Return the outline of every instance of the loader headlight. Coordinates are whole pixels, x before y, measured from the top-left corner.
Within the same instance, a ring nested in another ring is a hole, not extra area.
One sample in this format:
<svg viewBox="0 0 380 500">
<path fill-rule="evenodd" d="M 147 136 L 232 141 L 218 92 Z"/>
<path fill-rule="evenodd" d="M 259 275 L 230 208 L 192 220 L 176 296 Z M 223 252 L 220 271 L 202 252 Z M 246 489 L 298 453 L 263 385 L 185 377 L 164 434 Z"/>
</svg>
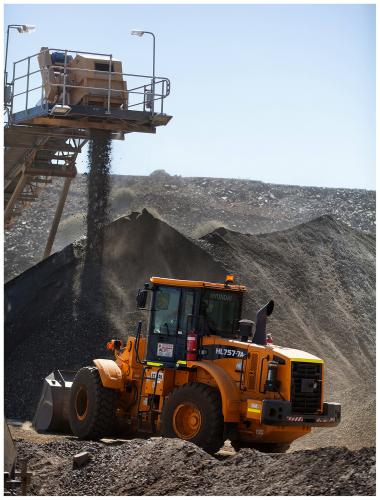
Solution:
<svg viewBox="0 0 380 500">
<path fill-rule="evenodd" d="M 278 362 L 274 361 L 270 361 L 268 364 L 268 368 L 267 377 L 265 385 L 265 392 L 268 391 L 277 391 L 278 389 L 277 371 L 278 367 Z"/>
</svg>

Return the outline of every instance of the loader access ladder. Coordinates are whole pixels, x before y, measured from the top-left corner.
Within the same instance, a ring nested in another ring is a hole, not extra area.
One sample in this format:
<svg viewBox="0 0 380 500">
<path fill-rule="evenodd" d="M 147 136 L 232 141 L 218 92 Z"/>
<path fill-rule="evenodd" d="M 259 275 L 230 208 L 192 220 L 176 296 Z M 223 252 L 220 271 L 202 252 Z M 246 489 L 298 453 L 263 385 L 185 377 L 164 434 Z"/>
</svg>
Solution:
<svg viewBox="0 0 380 500">
<path fill-rule="evenodd" d="M 137 414 L 137 419 L 138 431 L 144 432 L 143 420 L 143 416 L 147 414 L 151 428 L 150 432 L 154 434 L 156 431 L 155 420 L 153 417 L 158 414 L 160 414 L 160 411 L 154 408 L 154 402 L 156 394 L 158 379 L 159 381 L 159 375 L 162 371 L 164 367 L 159 367 L 157 371 L 155 371 L 155 377 L 149 376 L 151 377 L 146 376 L 146 371 L 152 367 L 148 364 L 144 365 L 142 373 L 138 403 Z M 144 383 L 146 380 L 150 380 L 154 381 L 154 386 L 153 393 L 148 395 L 149 401 L 149 410 L 141 410 L 141 403 L 143 399 L 143 393 Z"/>
</svg>

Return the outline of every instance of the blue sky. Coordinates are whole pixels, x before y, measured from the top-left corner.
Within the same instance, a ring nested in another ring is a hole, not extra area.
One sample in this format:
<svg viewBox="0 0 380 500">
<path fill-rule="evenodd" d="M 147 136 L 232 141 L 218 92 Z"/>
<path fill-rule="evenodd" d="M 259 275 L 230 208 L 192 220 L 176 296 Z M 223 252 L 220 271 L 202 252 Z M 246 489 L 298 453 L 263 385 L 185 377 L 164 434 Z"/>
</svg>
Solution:
<svg viewBox="0 0 380 500">
<path fill-rule="evenodd" d="M 5 23 L 37 24 L 37 31 L 29 36 L 12 32 L 9 51 L 9 62 L 36 52 L 43 46 L 109 53 L 122 60 L 124 72 L 151 74 L 151 37 L 138 38 L 128 35 L 131 29 L 137 28 L 156 32 L 157 74 L 171 78 L 172 92 L 166 102 L 165 111 L 174 116 L 170 124 L 157 130 L 157 135 L 130 133 L 124 142 L 115 141 L 113 149 L 113 172 L 120 174 L 148 174 L 156 169 L 164 169 L 170 173 L 186 176 L 234 177 L 288 184 L 375 189 L 375 5 L 89 5 L 27 5 L 5 6 Z M 86 163 L 85 158 L 78 164 L 83 172 Z"/>
</svg>

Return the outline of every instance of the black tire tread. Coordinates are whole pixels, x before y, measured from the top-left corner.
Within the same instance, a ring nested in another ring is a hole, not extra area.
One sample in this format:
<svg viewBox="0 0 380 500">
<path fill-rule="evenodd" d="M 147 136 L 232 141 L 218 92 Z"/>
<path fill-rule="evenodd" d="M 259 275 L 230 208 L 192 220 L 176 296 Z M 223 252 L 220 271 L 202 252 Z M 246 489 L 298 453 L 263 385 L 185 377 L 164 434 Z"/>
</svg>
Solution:
<svg viewBox="0 0 380 500">
<path fill-rule="evenodd" d="M 199 440 L 196 435 L 191 441 L 199 446 L 209 453 L 215 453 L 223 446 L 224 442 L 223 438 L 224 426 L 224 421 L 221 409 L 221 399 L 219 391 L 215 388 L 206 384 L 196 382 L 192 382 L 175 388 L 165 402 L 161 416 L 161 434 L 165 437 L 177 437 L 172 429 L 171 408 L 185 399 L 188 395 L 196 402 L 206 401 L 209 408 L 207 415 L 207 435 Z"/>
<path fill-rule="evenodd" d="M 80 379 L 84 373 L 88 374 L 92 379 L 93 387 L 95 391 L 95 397 L 96 403 L 91 416 L 91 424 L 87 432 L 83 432 L 81 433 L 75 432 L 75 425 L 71 423 L 73 418 L 72 411 L 72 404 L 70 404 L 70 423 L 73 431 L 78 437 L 82 439 L 97 440 L 106 436 L 110 436 L 114 428 L 115 418 L 115 406 L 117 395 L 117 391 L 103 387 L 98 369 L 94 366 L 87 366 L 80 369 L 75 377 L 74 381 Z"/>
</svg>

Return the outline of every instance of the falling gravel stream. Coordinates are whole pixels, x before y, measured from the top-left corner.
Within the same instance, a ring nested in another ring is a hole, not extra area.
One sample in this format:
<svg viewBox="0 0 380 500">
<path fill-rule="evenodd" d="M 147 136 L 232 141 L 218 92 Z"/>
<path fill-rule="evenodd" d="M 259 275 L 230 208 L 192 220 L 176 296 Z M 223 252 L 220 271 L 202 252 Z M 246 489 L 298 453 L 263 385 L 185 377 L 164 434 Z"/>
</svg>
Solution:
<svg viewBox="0 0 380 500">
<path fill-rule="evenodd" d="M 104 227 L 110 222 L 109 217 L 110 172 L 111 164 L 111 137 L 108 132 L 92 130 L 89 150 L 88 155 L 89 166 L 88 181 L 88 203 L 86 220 L 87 230 L 86 256 L 92 261 L 101 263 L 104 243 Z"/>
</svg>

